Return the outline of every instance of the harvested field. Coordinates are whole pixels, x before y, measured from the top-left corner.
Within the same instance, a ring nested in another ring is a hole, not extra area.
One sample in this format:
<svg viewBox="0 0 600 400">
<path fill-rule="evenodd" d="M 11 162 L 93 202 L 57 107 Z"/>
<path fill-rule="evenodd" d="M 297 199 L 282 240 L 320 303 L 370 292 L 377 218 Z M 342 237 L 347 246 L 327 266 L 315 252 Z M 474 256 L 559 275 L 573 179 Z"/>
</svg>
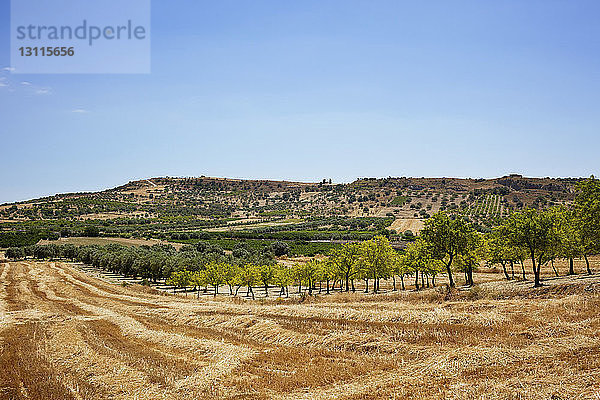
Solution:
<svg viewBox="0 0 600 400">
<path fill-rule="evenodd" d="M 539 290 L 514 282 L 489 282 L 469 292 L 449 296 L 437 290 L 380 295 L 338 294 L 300 302 L 277 300 L 246 302 L 225 298 L 199 299 L 162 295 L 144 287 L 114 285 L 88 275 L 65 263 L 0 262 L 0 399 L 456 399 L 599 399 L 600 391 L 600 275 L 563 278 Z"/>
<path fill-rule="evenodd" d="M 416 234 L 422 230 L 424 226 L 424 222 L 422 219 L 410 218 L 405 218 L 403 219 L 398 219 L 394 220 L 390 227 L 392 229 L 402 233 L 409 230 Z"/>
</svg>

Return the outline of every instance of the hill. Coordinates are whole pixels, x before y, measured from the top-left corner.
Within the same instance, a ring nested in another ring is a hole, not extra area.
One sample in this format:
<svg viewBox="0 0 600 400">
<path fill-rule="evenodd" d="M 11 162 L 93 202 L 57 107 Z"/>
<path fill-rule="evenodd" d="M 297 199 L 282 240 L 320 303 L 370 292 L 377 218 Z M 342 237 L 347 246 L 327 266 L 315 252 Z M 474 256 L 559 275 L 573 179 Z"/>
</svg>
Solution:
<svg viewBox="0 0 600 400">
<path fill-rule="evenodd" d="M 390 235 L 412 234 L 420 230 L 424 220 L 437 211 L 446 210 L 466 216 L 482 230 L 488 229 L 513 210 L 529 207 L 541 208 L 573 202 L 574 188 L 580 178 L 528 178 L 517 174 L 492 179 L 432 178 L 389 177 L 385 178 L 361 178 L 349 183 L 331 183 L 329 179 L 314 183 L 264 180 L 246 180 L 208 177 L 186 178 L 163 177 L 132 181 L 120 186 L 99 192 L 69 193 L 0 206 L 0 228 L 5 235 L 30 233 L 28 238 L 4 240 L 0 247 L 7 247 L 22 239 L 29 242 L 72 236 L 97 236 L 143 237 L 181 241 L 199 239 L 229 239 L 233 238 L 319 241 L 362 240 L 386 229 Z"/>
<path fill-rule="evenodd" d="M 348 184 L 312 183 L 262 180 L 245 180 L 221 178 L 173 178 L 167 177 L 133 181 L 116 188 L 94 193 L 70 193 L 0 206 L 0 212 L 3 219 L 51 219 L 69 217 L 88 219 L 105 219 L 126 216 L 143 216 L 194 215 L 212 218 L 223 217 L 236 217 L 247 218 L 277 215 L 296 216 L 317 215 L 386 216 L 388 212 L 401 217 L 423 217 L 418 215 L 422 210 L 435 212 L 440 209 L 460 209 L 469 215 L 478 216 L 502 215 L 508 210 L 531 206 L 572 202 L 574 186 L 581 179 L 575 178 L 526 178 L 517 174 L 493 179 L 429 178 L 362 178 Z"/>
</svg>

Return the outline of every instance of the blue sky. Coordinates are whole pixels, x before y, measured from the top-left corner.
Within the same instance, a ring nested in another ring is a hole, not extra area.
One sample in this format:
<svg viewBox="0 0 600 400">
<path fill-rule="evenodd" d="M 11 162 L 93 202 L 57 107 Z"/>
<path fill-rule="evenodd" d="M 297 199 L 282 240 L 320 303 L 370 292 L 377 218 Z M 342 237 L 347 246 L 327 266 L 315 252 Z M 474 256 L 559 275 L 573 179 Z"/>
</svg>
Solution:
<svg viewBox="0 0 600 400">
<path fill-rule="evenodd" d="M 425 1 L 280 0 L 152 1 L 152 74 L 142 75 L 16 75 L 0 70 L 0 202 L 16 201 L 55 193 L 101 189 L 117 186 L 130 180 L 158 176 L 213 176 L 313 181 L 328 177 L 339 183 L 366 176 L 433 176 L 494 177 L 516 172 L 531 176 L 587 176 L 599 173 L 598 154 L 600 147 L 600 2 L 583 0 Z M 0 0 L 0 68 L 9 67 L 9 0 Z"/>
</svg>

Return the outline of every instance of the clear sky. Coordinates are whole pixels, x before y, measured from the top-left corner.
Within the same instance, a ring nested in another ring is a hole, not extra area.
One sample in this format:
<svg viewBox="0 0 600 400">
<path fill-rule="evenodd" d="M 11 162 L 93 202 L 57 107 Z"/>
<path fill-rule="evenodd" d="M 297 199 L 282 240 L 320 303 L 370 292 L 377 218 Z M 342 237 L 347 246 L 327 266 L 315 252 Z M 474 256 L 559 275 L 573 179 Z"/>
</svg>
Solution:
<svg viewBox="0 0 600 400">
<path fill-rule="evenodd" d="M 0 203 L 71 191 L 98 190 L 123 184 L 130 180 L 158 176 L 209 176 L 282 179 L 310 181 L 331 178 L 336 182 L 351 181 L 357 177 L 425 176 L 494 177 L 513 172 L 533 176 L 587 176 L 600 173 L 598 153 L 600 146 L 600 3 L 596 0 L 511 0 L 495 1 L 271 0 L 152 0 L 152 73 L 147 75 L 12 75 L 3 68 L 0 74 Z M 0 68 L 9 67 L 9 0 L 0 0 Z"/>
</svg>

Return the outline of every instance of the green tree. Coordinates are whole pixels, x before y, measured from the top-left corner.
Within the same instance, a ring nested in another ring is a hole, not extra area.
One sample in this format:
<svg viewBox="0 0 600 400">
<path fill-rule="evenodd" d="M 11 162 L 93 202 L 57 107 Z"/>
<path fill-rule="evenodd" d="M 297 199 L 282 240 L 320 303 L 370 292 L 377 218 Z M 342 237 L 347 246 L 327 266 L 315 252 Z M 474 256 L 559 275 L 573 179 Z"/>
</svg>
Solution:
<svg viewBox="0 0 600 400">
<path fill-rule="evenodd" d="M 588 255 L 596 253 L 600 250 L 600 181 L 593 176 L 588 179 L 583 181 L 578 184 L 575 204 L 576 208 L 576 217 L 578 229 L 578 236 L 581 248 L 586 264 L 588 274 L 592 273 L 589 262 Z"/>
<path fill-rule="evenodd" d="M 226 263 L 223 267 L 223 281 L 228 285 L 229 289 L 229 294 L 234 296 L 233 287 L 236 283 L 236 279 L 239 272 L 239 266 L 235 264 Z"/>
<path fill-rule="evenodd" d="M 173 272 L 166 282 L 167 285 L 172 285 L 174 294 L 176 288 L 186 288 L 190 285 L 192 276 L 191 271 L 183 270 Z"/>
<path fill-rule="evenodd" d="M 339 275 L 345 280 L 345 291 L 348 292 L 350 285 L 350 280 L 354 280 L 360 271 L 357 267 L 357 263 L 360 257 L 361 251 L 360 243 L 348 243 L 342 245 L 340 249 L 335 249 L 330 252 L 330 260 L 337 270 Z M 353 290 L 354 292 L 354 285 L 352 285 Z"/>
<path fill-rule="evenodd" d="M 409 266 L 405 263 L 405 255 L 397 253 L 393 255 L 392 271 L 391 273 L 393 280 L 393 291 L 397 290 L 395 277 L 398 276 L 401 281 L 401 289 L 405 291 L 405 284 L 404 279 L 405 275 L 410 272 Z"/>
<path fill-rule="evenodd" d="M 301 287 L 303 282 L 305 283 L 308 289 L 308 294 L 311 296 L 317 279 L 320 268 L 320 261 L 314 259 L 305 263 L 297 264 L 296 263 L 295 270 L 296 268 L 295 275 L 299 280 L 300 286 Z"/>
<path fill-rule="evenodd" d="M 326 260 L 319 263 L 318 278 L 320 282 L 326 282 L 326 293 L 330 295 L 330 282 L 338 277 L 338 270 L 336 266 L 331 258 Z"/>
<path fill-rule="evenodd" d="M 503 270 L 504 275 L 507 280 L 510 280 L 511 278 L 506 267 L 512 262 L 514 262 L 515 253 L 513 248 L 508 241 L 506 230 L 504 226 L 495 227 L 495 228 L 485 236 L 484 242 L 485 250 L 485 258 L 489 265 L 493 265 L 500 264 Z M 514 277 L 514 269 L 513 271 L 513 279 Z"/>
<path fill-rule="evenodd" d="M 284 242 L 280 241 L 276 241 L 271 245 L 271 249 L 272 249 L 274 255 L 279 257 L 290 253 L 290 249 L 288 244 Z"/>
<path fill-rule="evenodd" d="M 555 217 L 553 211 L 545 210 L 527 209 L 521 212 L 512 214 L 506 224 L 507 229 L 506 231 L 509 242 L 512 246 L 519 247 L 525 250 L 531 260 L 534 277 L 534 287 L 542 286 L 540 277 L 541 267 L 548 259 L 558 242 Z"/>
<path fill-rule="evenodd" d="M 219 262 L 211 261 L 206 265 L 205 270 L 201 271 L 203 278 L 204 283 L 207 284 L 212 285 L 214 289 L 213 296 L 216 296 L 219 292 L 219 286 L 224 283 L 225 269 L 225 264 Z"/>
<path fill-rule="evenodd" d="M 99 236 L 99 229 L 97 226 L 89 225 L 91 226 L 86 226 L 84 229 L 84 236 L 89 237 L 95 237 Z"/>
<path fill-rule="evenodd" d="M 457 262 L 460 271 L 462 271 L 465 275 L 465 282 L 467 286 L 474 286 L 473 276 L 473 272 L 477 270 L 480 260 L 484 254 L 485 248 L 483 245 L 483 240 L 476 234 L 471 236 L 466 250 L 457 256 Z"/>
<path fill-rule="evenodd" d="M 393 260 L 394 252 L 390 244 L 388 239 L 383 236 L 379 235 L 372 239 L 364 242 L 361 245 L 361 256 L 362 264 L 366 277 L 372 277 L 374 281 L 373 284 L 373 293 L 377 293 L 379 289 L 379 282 L 380 278 L 389 278 L 394 259 Z"/>
<path fill-rule="evenodd" d="M 206 280 L 205 276 L 204 271 L 188 271 L 189 273 L 189 280 L 190 284 L 194 286 L 195 290 L 196 290 L 197 298 L 199 298 L 200 294 L 200 287 L 204 285 L 206 285 Z"/>
<path fill-rule="evenodd" d="M 419 276 L 419 271 L 422 275 L 427 271 L 435 271 L 434 276 L 440 268 L 442 262 L 434 257 L 431 246 L 421 237 L 419 237 L 407 247 L 407 248 L 401 259 L 403 265 L 403 269 L 409 273 L 414 273 L 415 277 L 415 289 L 419 291 L 419 284 L 418 280 Z"/>
<path fill-rule="evenodd" d="M 433 215 L 430 219 L 426 220 L 424 228 L 421 232 L 421 236 L 431 249 L 434 258 L 443 261 L 449 281 L 450 286 L 454 288 L 455 284 L 452 275 L 452 263 L 457 256 L 466 254 L 469 250 L 469 245 L 476 233 L 472 226 L 464 219 L 460 217 L 452 217 L 442 211 Z"/>
<path fill-rule="evenodd" d="M 7 249 L 5 254 L 7 258 L 15 261 L 21 259 L 25 258 L 25 252 L 23 248 L 21 247 L 11 247 Z"/>
<path fill-rule="evenodd" d="M 280 287 L 280 296 L 285 294 L 287 298 L 289 294 L 288 286 L 293 282 L 293 278 L 292 273 L 290 268 L 283 266 L 279 266 L 276 270 L 273 280 L 274 284 Z"/>
<path fill-rule="evenodd" d="M 569 262 L 569 269 L 568 274 L 571 275 L 575 274 L 574 267 L 574 258 L 579 257 L 583 254 L 583 248 L 580 235 L 580 229 L 578 229 L 577 223 L 578 223 L 575 210 L 560 208 L 561 209 L 556 209 L 555 214 L 558 232 L 558 239 L 559 247 L 555 249 L 558 256 L 566 258 Z"/>
<path fill-rule="evenodd" d="M 255 299 L 254 290 L 251 288 L 259 282 L 259 277 L 257 269 L 254 265 L 250 264 L 244 264 L 238 271 L 237 282 L 239 286 L 243 286 L 247 287 L 246 297 L 249 297 L 252 293 L 252 299 Z"/>
<path fill-rule="evenodd" d="M 268 297 L 268 287 L 272 282 L 276 273 L 276 268 L 274 265 L 266 264 L 267 265 L 262 265 L 257 268 L 258 272 L 259 279 L 263 286 L 265 290 L 265 296 Z"/>
</svg>

